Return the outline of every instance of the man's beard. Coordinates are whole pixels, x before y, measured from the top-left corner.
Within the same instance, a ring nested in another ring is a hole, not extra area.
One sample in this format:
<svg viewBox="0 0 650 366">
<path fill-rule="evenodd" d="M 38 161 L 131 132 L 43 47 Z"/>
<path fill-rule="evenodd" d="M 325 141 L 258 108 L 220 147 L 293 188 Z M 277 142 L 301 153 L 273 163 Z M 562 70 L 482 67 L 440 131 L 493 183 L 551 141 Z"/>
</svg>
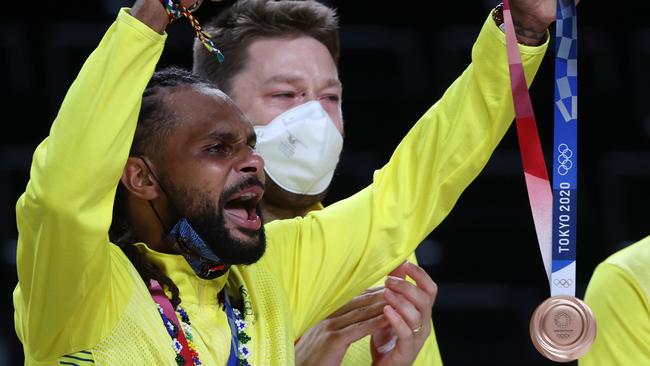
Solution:
<svg viewBox="0 0 650 366">
<path fill-rule="evenodd" d="M 190 224 L 216 256 L 228 264 L 234 265 L 255 263 L 262 257 L 266 248 L 266 240 L 263 226 L 258 230 L 239 229 L 239 232 L 245 235 L 247 239 L 242 240 L 233 236 L 230 230 L 226 227 L 223 212 L 226 201 L 232 194 L 246 187 L 257 184 L 257 179 L 251 178 L 225 190 L 220 197 L 218 207 L 207 194 L 194 189 L 185 189 L 179 188 L 169 181 L 166 182 L 172 196 L 174 206 L 178 207 L 179 212 Z M 262 213 L 258 203 L 255 211 L 262 221 Z"/>
</svg>

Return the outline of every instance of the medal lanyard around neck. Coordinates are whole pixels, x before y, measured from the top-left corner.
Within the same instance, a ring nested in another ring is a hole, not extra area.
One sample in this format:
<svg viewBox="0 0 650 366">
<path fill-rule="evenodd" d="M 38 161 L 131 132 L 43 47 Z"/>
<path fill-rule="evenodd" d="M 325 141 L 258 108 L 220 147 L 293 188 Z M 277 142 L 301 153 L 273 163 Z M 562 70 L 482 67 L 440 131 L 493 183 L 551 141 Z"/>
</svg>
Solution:
<svg viewBox="0 0 650 366">
<path fill-rule="evenodd" d="M 229 325 L 231 332 L 231 348 L 227 366 L 239 366 L 239 334 L 238 327 L 236 323 L 234 312 L 232 307 L 230 301 L 226 288 L 224 286 L 223 292 L 224 302 L 224 306 L 226 313 Z"/>
<path fill-rule="evenodd" d="M 577 20 L 574 0 L 558 0 L 556 27 L 554 139 L 553 191 L 550 184 L 542 150 L 531 101 L 519 52 L 508 0 L 503 0 L 503 14 L 517 130 L 528 194 L 540 249 L 551 290 L 551 296 L 560 295 L 575 296 L 576 271 L 577 183 Z"/>
<path fill-rule="evenodd" d="M 163 312 L 169 321 L 173 323 L 177 330 L 177 337 L 180 347 L 180 354 L 184 361 L 183 366 L 195 365 L 196 363 L 185 335 L 184 328 L 181 326 L 175 310 L 171 302 L 158 282 L 154 280 L 150 280 L 149 290 L 154 301 L 162 308 Z M 224 307 L 231 332 L 231 346 L 227 366 L 249 365 L 249 363 L 240 363 L 239 340 L 239 329 L 233 307 L 232 306 L 225 286 L 223 290 Z"/>
</svg>

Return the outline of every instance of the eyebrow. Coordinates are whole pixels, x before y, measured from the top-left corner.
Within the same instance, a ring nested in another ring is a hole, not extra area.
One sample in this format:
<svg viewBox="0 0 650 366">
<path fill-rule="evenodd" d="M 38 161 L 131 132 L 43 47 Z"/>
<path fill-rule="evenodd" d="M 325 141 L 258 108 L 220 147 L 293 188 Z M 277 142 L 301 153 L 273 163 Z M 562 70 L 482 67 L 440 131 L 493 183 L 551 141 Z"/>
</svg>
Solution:
<svg viewBox="0 0 650 366">
<path fill-rule="evenodd" d="M 264 82 L 264 84 L 283 83 L 291 84 L 292 85 L 300 84 L 304 81 L 300 78 L 287 75 L 275 75 Z M 339 79 L 331 78 L 326 80 L 325 87 L 337 87 L 342 88 L 342 84 Z"/>
<path fill-rule="evenodd" d="M 208 134 L 205 138 L 208 139 L 219 141 L 231 142 L 236 141 L 239 139 L 238 135 L 228 132 L 219 132 L 215 131 Z M 250 144 L 252 143 L 256 143 L 256 134 L 253 132 L 248 134 L 246 138 L 246 142 Z"/>
</svg>

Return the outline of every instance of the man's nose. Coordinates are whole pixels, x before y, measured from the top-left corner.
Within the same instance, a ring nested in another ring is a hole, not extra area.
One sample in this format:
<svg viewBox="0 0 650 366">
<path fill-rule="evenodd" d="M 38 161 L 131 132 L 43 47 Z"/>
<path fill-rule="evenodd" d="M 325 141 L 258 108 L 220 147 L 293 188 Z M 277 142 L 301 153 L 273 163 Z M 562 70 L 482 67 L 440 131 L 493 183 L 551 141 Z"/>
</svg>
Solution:
<svg viewBox="0 0 650 366">
<path fill-rule="evenodd" d="M 263 171 L 264 167 L 264 161 L 261 155 L 249 147 L 248 146 L 240 151 L 240 157 L 235 168 L 239 172 L 251 174 L 255 174 Z"/>
</svg>

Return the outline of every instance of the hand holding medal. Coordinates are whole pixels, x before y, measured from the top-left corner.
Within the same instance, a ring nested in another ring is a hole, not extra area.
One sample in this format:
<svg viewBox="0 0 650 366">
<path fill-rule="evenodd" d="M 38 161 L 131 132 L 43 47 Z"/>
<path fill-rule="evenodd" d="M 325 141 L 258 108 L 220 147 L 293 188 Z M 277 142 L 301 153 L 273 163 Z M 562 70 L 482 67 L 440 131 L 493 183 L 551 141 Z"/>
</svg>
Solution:
<svg viewBox="0 0 650 366">
<path fill-rule="evenodd" d="M 530 332 L 533 343 L 540 353 L 551 360 L 565 362 L 577 359 L 589 350 L 596 336 L 596 322 L 592 312 L 585 303 L 575 297 L 576 272 L 577 164 L 577 22 L 574 0 L 557 0 L 557 15 L 556 28 L 554 143 L 553 191 L 549 182 L 534 115 L 517 46 L 515 30 L 508 0 L 504 0 L 502 17 L 505 27 L 517 129 L 528 192 L 540 249 L 549 280 L 552 295 L 536 309 L 530 322 Z M 549 0 L 542 4 L 537 1 L 539 7 L 549 5 Z"/>
</svg>

